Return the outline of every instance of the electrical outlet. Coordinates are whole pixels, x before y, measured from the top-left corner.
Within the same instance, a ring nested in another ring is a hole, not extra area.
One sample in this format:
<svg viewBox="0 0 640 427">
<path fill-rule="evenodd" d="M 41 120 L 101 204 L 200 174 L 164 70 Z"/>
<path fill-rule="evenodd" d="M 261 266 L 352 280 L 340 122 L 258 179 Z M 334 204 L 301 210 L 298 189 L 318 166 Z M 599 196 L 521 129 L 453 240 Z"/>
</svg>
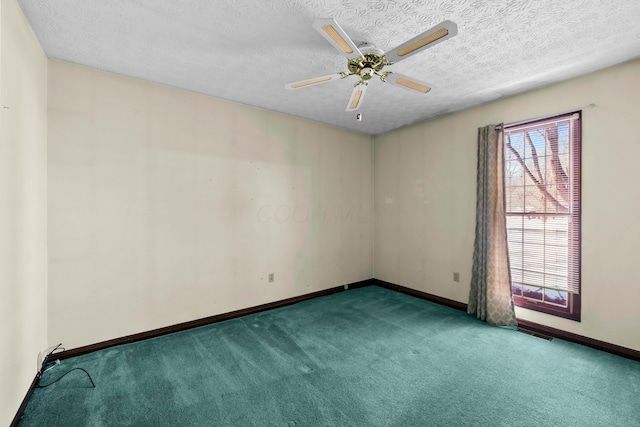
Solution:
<svg viewBox="0 0 640 427">
<path fill-rule="evenodd" d="M 268 282 L 270 283 L 274 282 L 274 273 L 269 273 L 268 278 Z"/>
<path fill-rule="evenodd" d="M 460 282 L 460 274 L 458 272 L 454 272 L 453 275 L 453 281 L 456 282 Z"/>
</svg>

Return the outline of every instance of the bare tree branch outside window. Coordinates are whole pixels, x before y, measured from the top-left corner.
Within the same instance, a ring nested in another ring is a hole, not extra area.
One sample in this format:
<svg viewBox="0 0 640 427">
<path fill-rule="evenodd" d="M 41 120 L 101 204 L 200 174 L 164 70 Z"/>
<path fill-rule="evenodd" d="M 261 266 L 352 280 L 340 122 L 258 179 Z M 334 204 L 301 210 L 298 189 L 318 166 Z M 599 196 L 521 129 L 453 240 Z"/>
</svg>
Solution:
<svg viewBox="0 0 640 427">
<path fill-rule="evenodd" d="M 507 135 L 507 142 L 506 146 L 512 154 L 514 159 L 520 164 L 524 171 L 537 188 L 543 201 L 555 206 L 556 212 L 569 213 L 568 205 L 569 197 L 569 179 L 560 159 L 560 154 L 558 132 L 557 126 L 552 126 L 544 129 L 542 140 L 551 155 L 550 157 L 543 153 L 543 160 L 547 169 L 552 171 L 552 176 L 545 176 L 542 171 L 540 165 L 540 156 L 532 140 L 531 133 L 536 131 L 528 131 L 524 132 L 524 137 L 529 148 L 530 156 L 533 164 L 533 168 L 526 163 L 524 153 L 520 153 L 513 145 L 511 141 L 511 135 Z M 546 211 L 543 206 L 536 207 L 537 212 Z M 556 190 L 557 195 L 552 194 L 551 190 Z"/>
</svg>

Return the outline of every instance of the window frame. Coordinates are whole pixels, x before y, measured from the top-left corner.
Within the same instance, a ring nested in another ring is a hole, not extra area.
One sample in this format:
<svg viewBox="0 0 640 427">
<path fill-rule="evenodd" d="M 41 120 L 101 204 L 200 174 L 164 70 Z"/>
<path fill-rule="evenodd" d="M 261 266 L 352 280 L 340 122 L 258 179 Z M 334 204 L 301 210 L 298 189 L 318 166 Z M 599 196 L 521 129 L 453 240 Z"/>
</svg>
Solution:
<svg viewBox="0 0 640 427">
<path fill-rule="evenodd" d="M 538 123 L 542 124 L 549 121 L 560 120 L 564 118 L 570 119 L 577 114 L 578 118 L 573 130 L 574 137 L 570 144 L 572 167 L 577 164 L 578 170 L 576 174 L 570 174 L 576 179 L 571 180 L 571 192 L 572 198 L 577 190 L 577 202 L 571 205 L 573 209 L 568 213 L 569 223 L 567 239 L 569 252 L 568 259 L 569 264 L 568 269 L 570 274 L 578 274 L 578 294 L 567 292 L 567 308 L 557 305 L 513 294 L 513 280 L 512 284 L 512 297 L 515 306 L 580 322 L 581 318 L 581 297 L 582 291 L 581 268 L 581 252 L 582 244 L 581 225 L 582 179 L 582 111 L 575 111 L 543 118 L 525 121 L 503 126 L 503 131 L 534 126 Z M 508 212 L 505 203 L 505 217 L 514 216 L 519 217 L 526 216 L 527 212 Z M 508 138 L 503 138 L 504 149 L 506 154 Z M 577 223 L 570 220 L 577 217 Z M 506 157 L 503 166 L 506 170 Z M 505 198 L 508 191 L 505 187 Z M 577 234 L 577 239 L 573 238 Z"/>
</svg>

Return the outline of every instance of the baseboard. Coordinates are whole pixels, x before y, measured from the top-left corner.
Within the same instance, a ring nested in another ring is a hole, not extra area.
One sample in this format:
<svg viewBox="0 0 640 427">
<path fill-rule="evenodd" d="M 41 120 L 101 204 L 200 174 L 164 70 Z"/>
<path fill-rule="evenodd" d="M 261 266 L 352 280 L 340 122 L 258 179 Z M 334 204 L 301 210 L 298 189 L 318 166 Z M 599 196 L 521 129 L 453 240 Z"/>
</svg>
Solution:
<svg viewBox="0 0 640 427">
<path fill-rule="evenodd" d="M 86 354 L 118 345 L 130 343 L 202 326 L 236 318 L 297 303 L 303 301 L 348 290 L 372 285 L 373 279 L 368 279 L 363 281 L 352 283 L 277 301 L 234 311 L 152 330 L 71 349 L 56 354 L 56 359 L 61 360 Z M 17 427 L 36 386 L 40 376 L 38 371 L 10 426 Z"/>
<path fill-rule="evenodd" d="M 438 296 L 406 287 L 381 280 L 377 279 L 372 279 L 374 283 L 373 284 L 381 287 L 396 291 L 423 299 L 459 310 L 467 312 L 467 304 L 461 302 Z"/>
<path fill-rule="evenodd" d="M 297 303 L 303 301 L 344 291 L 348 289 L 352 289 L 371 285 L 372 279 L 368 279 L 363 281 L 352 283 L 277 301 L 204 318 L 134 334 L 67 350 L 57 353 L 57 358 L 61 360 L 82 355 L 96 351 L 123 344 L 131 343 L 168 334 L 207 325 L 240 317 Z"/>
<path fill-rule="evenodd" d="M 561 339 L 582 345 L 637 361 L 640 361 L 640 351 L 587 337 L 536 323 L 521 319 L 517 319 L 518 325 L 531 331 L 555 338 Z M 410 295 L 459 310 L 467 312 L 467 304 L 434 295 L 395 284 L 377 279 L 372 279 L 373 284 Z"/>
<path fill-rule="evenodd" d="M 27 405 L 33 393 L 40 378 L 40 372 L 38 372 L 35 377 L 30 386 L 21 404 L 10 425 L 10 427 L 17 427 L 19 424 L 21 418 L 24 414 Z"/>
<path fill-rule="evenodd" d="M 365 280 L 345 285 L 345 290 L 349 290 L 371 286 L 376 284 L 376 279 L 369 279 Z"/>
<path fill-rule="evenodd" d="M 532 331 L 586 346 L 599 350 L 634 360 L 640 361 L 640 351 L 621 346 L 587 337 L 562 330 L 539 324 L 518 318 L 518 325 Z"/>
<path fill-rule="evenodd" d="M 178 324 L 101 342 L 56 353 L 56 359 L 65 359 L 120 345 L 207 325 L 293 304 L 303 301 L 352 289 L 360 288 L 374 285 L 409 295 L 466 312 L 468 304 L 457 301 L 398 285 L 378 279 L 368 279 L 362 281 L 335 287 L 282 300 Z M 519 325 L 532 331 L 579 344 L 634 360 L 640 361 L 640 351 L 624 347 L 524 320 L 518 319 Z M 12 427 L 17 426 L 37 383 L 39 377 L 37 374 L 11 424 Z"/>
<path fill-rule="evenodd" d="M 355 289 L 373 285 L 382 287 L 463 311 L 467 312 L 467 304 L 374 278 L 353 283 L 282 300 L 208 317 L 114 339 L 68 350 L 57 354 L 57 358 L 64 359 L 81 355 L 118 345 L 129 343 L 185 330 L 256 313 L 339 292 L 350 289 Z M 635 350 L 532 322 L 518 318 L 519 325 L 532 331 L 579 344 L 634 360 L 640 361 L 640 351 Z M 29 394 L 34 390 L 30 389 Z"/>
</svg>

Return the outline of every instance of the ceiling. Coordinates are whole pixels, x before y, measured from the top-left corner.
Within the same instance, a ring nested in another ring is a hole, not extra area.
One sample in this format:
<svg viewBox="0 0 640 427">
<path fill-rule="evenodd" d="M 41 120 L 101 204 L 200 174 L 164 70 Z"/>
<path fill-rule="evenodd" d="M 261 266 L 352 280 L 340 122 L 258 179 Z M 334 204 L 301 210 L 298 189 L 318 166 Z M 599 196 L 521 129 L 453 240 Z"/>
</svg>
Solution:
<svg viewBox="0 0 640 427">
<path fill-rule="evenodd" d="M 374 135 L 450 112 L 521 92 L 640 57 L 640 0 L 456 0 L 273 0 L 186 1 L 166 0 L 18 0 L 48 57 L 71 62 L 313 120 Z M 315 19 L 333 17 L 357 45 L 367 41 L 387 51 L 444 20 L 455 21 L 459 35 L 386 68 L 429 83 L 434 87 L 428 94 L 415 93 L 382 82 L 377 78 L 370 83 L 361 107 L 362 121 L 357 121 L 355 112 L 344 112 L 356 77 L 291 91 L 284 84 L 347 70 L 347 60 L 311 26 Z"/>
</svg>

